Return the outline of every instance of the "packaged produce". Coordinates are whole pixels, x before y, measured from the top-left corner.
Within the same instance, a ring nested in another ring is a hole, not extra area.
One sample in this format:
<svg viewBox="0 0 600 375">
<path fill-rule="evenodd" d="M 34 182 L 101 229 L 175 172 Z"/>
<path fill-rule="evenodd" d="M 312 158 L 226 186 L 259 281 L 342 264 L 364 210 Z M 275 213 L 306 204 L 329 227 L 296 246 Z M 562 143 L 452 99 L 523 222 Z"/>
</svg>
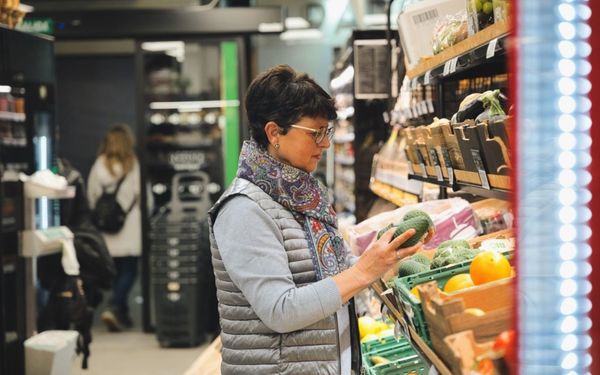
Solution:
<svg viewBox="0 0 600 375">
<path fill-rule="evenodd" d="M 453 15 L 448 15 L 445 17 L 438 20 L 434 29 L 432 47 L 434 55 L 437 54 L 451 46 L 452 46 L 468 37 L 467 14 L 464 10 Z"/>
<path fill-rule="evenodd" d="M 494 15 L 493 0 L 467 0 L 468 24 L 468 29 L 469 35 L 472 35 L 494 23 Z"/>
<path fill-rule="evenodd" d="M 508 4 L 509 0 L 492 0 L 494 17 L 495 22 L 499 22 L 504 21 L 508 19 Z"/>
<path fill-rule="evenodd" d="M 346 233 L 348 242 L 354 254 L 360 255 L 376 237 L 378 232 L 390 224 L 394 224 L 403 221 L 405 215 L 412 210 L 421 210 L 429 215 L 435 226 L 435 233 L 429 242 L 424 244 L 424 249 L 430 249 L 437 248 L 439 244 L 449 239 L 469 239 L 478 235 L 472 208 L 466 200 L 458 198 L 437 200 L 408 205 L 402 207 L 395 210 L 378 214 L 356 225 L 349 227 Z"/>
</svg>

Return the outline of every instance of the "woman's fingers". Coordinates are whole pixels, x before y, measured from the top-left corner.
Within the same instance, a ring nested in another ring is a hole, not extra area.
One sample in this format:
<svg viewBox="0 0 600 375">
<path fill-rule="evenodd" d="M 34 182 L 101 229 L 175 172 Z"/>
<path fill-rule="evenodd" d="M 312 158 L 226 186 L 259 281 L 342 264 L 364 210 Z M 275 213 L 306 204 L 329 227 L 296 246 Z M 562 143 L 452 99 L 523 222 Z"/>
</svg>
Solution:
<svg viewBox="0 0 600 375">
<path fill-rule="evenodd" d="M 393 249 L 397 249 L 398 248 L 409 239 L 416 233 L 415 229 L 412 228 L 396 237 L 395 239 L 390 242 L 390 244 Z"/>
<path fill-rule="evenodd" d="M 416 251 L 420 249 L 423 243 L 419 242 L 413 246 L 406 248 L 397 249 L 396 252 L 396 256 L 398 260 L 400 260 L 404 258 L 414 254 Z"/>
<path fill-rule="evenodd" d="M 392 240 L 393 234 L 394 234 L 396 229 L 395 227 L 392 227 L 386 231 L 379 239 L 379 241 L 384 241 L 384 243 L 388 243 Z"/>
</svg>

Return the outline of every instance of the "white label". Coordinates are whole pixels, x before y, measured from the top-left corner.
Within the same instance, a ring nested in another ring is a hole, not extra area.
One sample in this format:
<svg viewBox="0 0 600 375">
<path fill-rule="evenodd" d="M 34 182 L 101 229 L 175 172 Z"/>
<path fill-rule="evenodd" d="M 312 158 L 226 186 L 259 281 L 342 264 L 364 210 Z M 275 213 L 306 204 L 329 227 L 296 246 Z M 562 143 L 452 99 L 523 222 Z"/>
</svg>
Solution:
<svg viewBox="0 0 600 375">
<path fill-rule="evenodd" d="M 494 38 L 496 39 L 491 40 L 488 45 L 486 55 L 486 59 L 490 59 L 490 58 L 494 57 L 495 53 L 496 45 L 497 47 L 498 38 Z"/>
<path fill-rule="evenodd" d="M 455 184 L 454 183 L 454 177 L 453 168 L 449 167 L 450 168 L 447 168 L 449 183 L 451 185 Z"/>
<path fill-rule="evenodd" d="M 451 62 L 451 60 L 447 61 L 446 61 L 445 65 L 444 63 L 443 76 L 445 76 L 449 74 L 449 73 Z"/>
<path fill-rule="evenodd" d="M 449 61 L 451 62 L 449 69 L 449 74 L 455 73 L 457 65 L 458 61 L 458 57 L 456 57 Z"/>
<path fill-rule="evenodd" d="M 434 113 L 433 101 L 431 99 L 427 99 L 426 104 L 427 102 L 428 113 Z"/>
<path fill-rule="evenodd" d="M 439 181 L 443 181 L 443 173 L 442 175 L 441 167 L 438 165 L 436 165 L 435 168 L 437 179 Z"/>
<path fill-rule="evenodd" d="M 422 176 L 423 178 L 427 178 L 428 177 L 427 175 L 426 168 L 424 163 L 420 163 L 420 167 L 422 172 Z"/>
<path fill-rule="evenodd" d="M 486 172 L 481 170 L 479 170 L 479 175 L 481 180 L 481 184 L 483 188 L 490 190 L 490 187 Z"/>
<path fill-rule="evenodd" d="M 421 101 L 420 103 L 421 107 L 421 110 L 423 114 L 425 114 L 429 113 L 428 110 L 427 103 L 425 101 Z"/>
<path fill-rule="evenodd" d="M 431 70 L 429 70 L 425 73 L 424 80 L 424 85 L 429 85 L 431 76 Z"/>
<path fill-rule="evenodd" d="M 411 87 L 414 91 L 417 87 L 418 82 L 417 78 L 414 78 L 411 83 Z"/>
</svg>

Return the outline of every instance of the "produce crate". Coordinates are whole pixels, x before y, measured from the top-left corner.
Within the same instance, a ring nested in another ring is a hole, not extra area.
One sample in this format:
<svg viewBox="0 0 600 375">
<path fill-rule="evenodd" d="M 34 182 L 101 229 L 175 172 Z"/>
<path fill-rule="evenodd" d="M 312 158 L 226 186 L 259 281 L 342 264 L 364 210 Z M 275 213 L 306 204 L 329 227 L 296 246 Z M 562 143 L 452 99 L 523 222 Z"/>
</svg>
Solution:
<svg viewBox="0 0 600 375">
<path fill-rule="evenodd" d="M 430 331 L 432 345 L 438 355 L 450 366 L 456 366 L 454 352 L 444 340 L 449 336 L 457 333 L 471 330 L 476 340 L 480 342 L 493 341 L 495 337 L 503 331 L 510 328 L 512 315 L 513 285 L 514 278 L 506 278 L 459 291 L 450 295 L 445 295 L 440 292 L 435 281 L 421 285 L 418 288 L 422 301 L 423 312 Z M 468 308 L 477 308 L 483 310 L 484 314 L 479 316 L 464 312 Z M 452 371 L 459 374 L 460 372 Z"/>
<path fill-rule="evenodd" d="M 493 341 L 490 341 L 482 343 L 477 343 L 473 331 L 469 330 L 447 336 L 444 341 L 451 355 L 445 359 L 453 374 L 462 375 L 471 375 L 473 367 L 479 357 L 491 351 L 493 347 Z"/>
<path fill-rule="evenodd" d="M 386 350 L 398 346 L 405 345 L 409 345 L 405 338 L 401 337 L 398 341 L 394 336 L 388 336 L 380 338 L 363 342 L 361 342 L 361 353 L 365 354 L 377 351 Z"/>
<path fill-rule="evenodd" d="M 401 346 L 390 349 L 380 351 L 369 355 L 363 354 L 363 364 L 368 375 L 385 375 L 389 374 L 400 375 L 427 374 L 428 368 L 423 362 L 412 347 L 409 345 L 407 346 Z M 374 355 L 380 356 L 389 360 L 389 363 L 381 364 L 374 364 L 370 358 Z"/>
<path fill-rule="evenodd" d="M 399 278 L 394 278 L 390 282 L 401 308 L 404 318 L 406 324 L 413 328 L 416 332 L 427 344 L 431 346 L 431 341 L 421 303 L 411 291 L 411 289 L 419 285 L 432 281 L 436 281 L 439 287 L 443 288 L 448 280 L 454 275 L 462 273 L 468 273 L 470 267 L 471 259 L 463 262 L 420 273 Z M 408 327 L 401 325 L 405 335 L 410 338 Z M 507 251 L 502 253 L 510 259 L 512 255 L 513 251 Z M 494 238 L 491 236 L 485 236 L 489 238 Z"/>
</svg>

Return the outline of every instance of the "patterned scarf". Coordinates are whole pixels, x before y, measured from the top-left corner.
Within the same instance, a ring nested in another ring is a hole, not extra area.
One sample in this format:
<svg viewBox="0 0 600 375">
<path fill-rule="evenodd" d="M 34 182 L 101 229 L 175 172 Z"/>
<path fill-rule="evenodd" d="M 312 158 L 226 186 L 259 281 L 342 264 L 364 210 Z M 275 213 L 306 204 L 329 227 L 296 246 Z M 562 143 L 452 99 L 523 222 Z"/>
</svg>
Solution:
<svg viewBox="0 0 600 375">
<path fill-rule="evenodd" d="M 245 141 L 241 151 L 237 177 L 248 180 L 259 187 L 277 202 L 292 212 L 295 218 L 303 227 L 309 246 L 313 263 L 319 280 L 337 274 L 345 269 L 347 253 L 342 239 L 337 232 L 337 226 L 336 215 L 329 201 L 327 190 L 320 181 L 308 173 L 285 163 L 278 161 L 254 141 Z"/>
</svg>

